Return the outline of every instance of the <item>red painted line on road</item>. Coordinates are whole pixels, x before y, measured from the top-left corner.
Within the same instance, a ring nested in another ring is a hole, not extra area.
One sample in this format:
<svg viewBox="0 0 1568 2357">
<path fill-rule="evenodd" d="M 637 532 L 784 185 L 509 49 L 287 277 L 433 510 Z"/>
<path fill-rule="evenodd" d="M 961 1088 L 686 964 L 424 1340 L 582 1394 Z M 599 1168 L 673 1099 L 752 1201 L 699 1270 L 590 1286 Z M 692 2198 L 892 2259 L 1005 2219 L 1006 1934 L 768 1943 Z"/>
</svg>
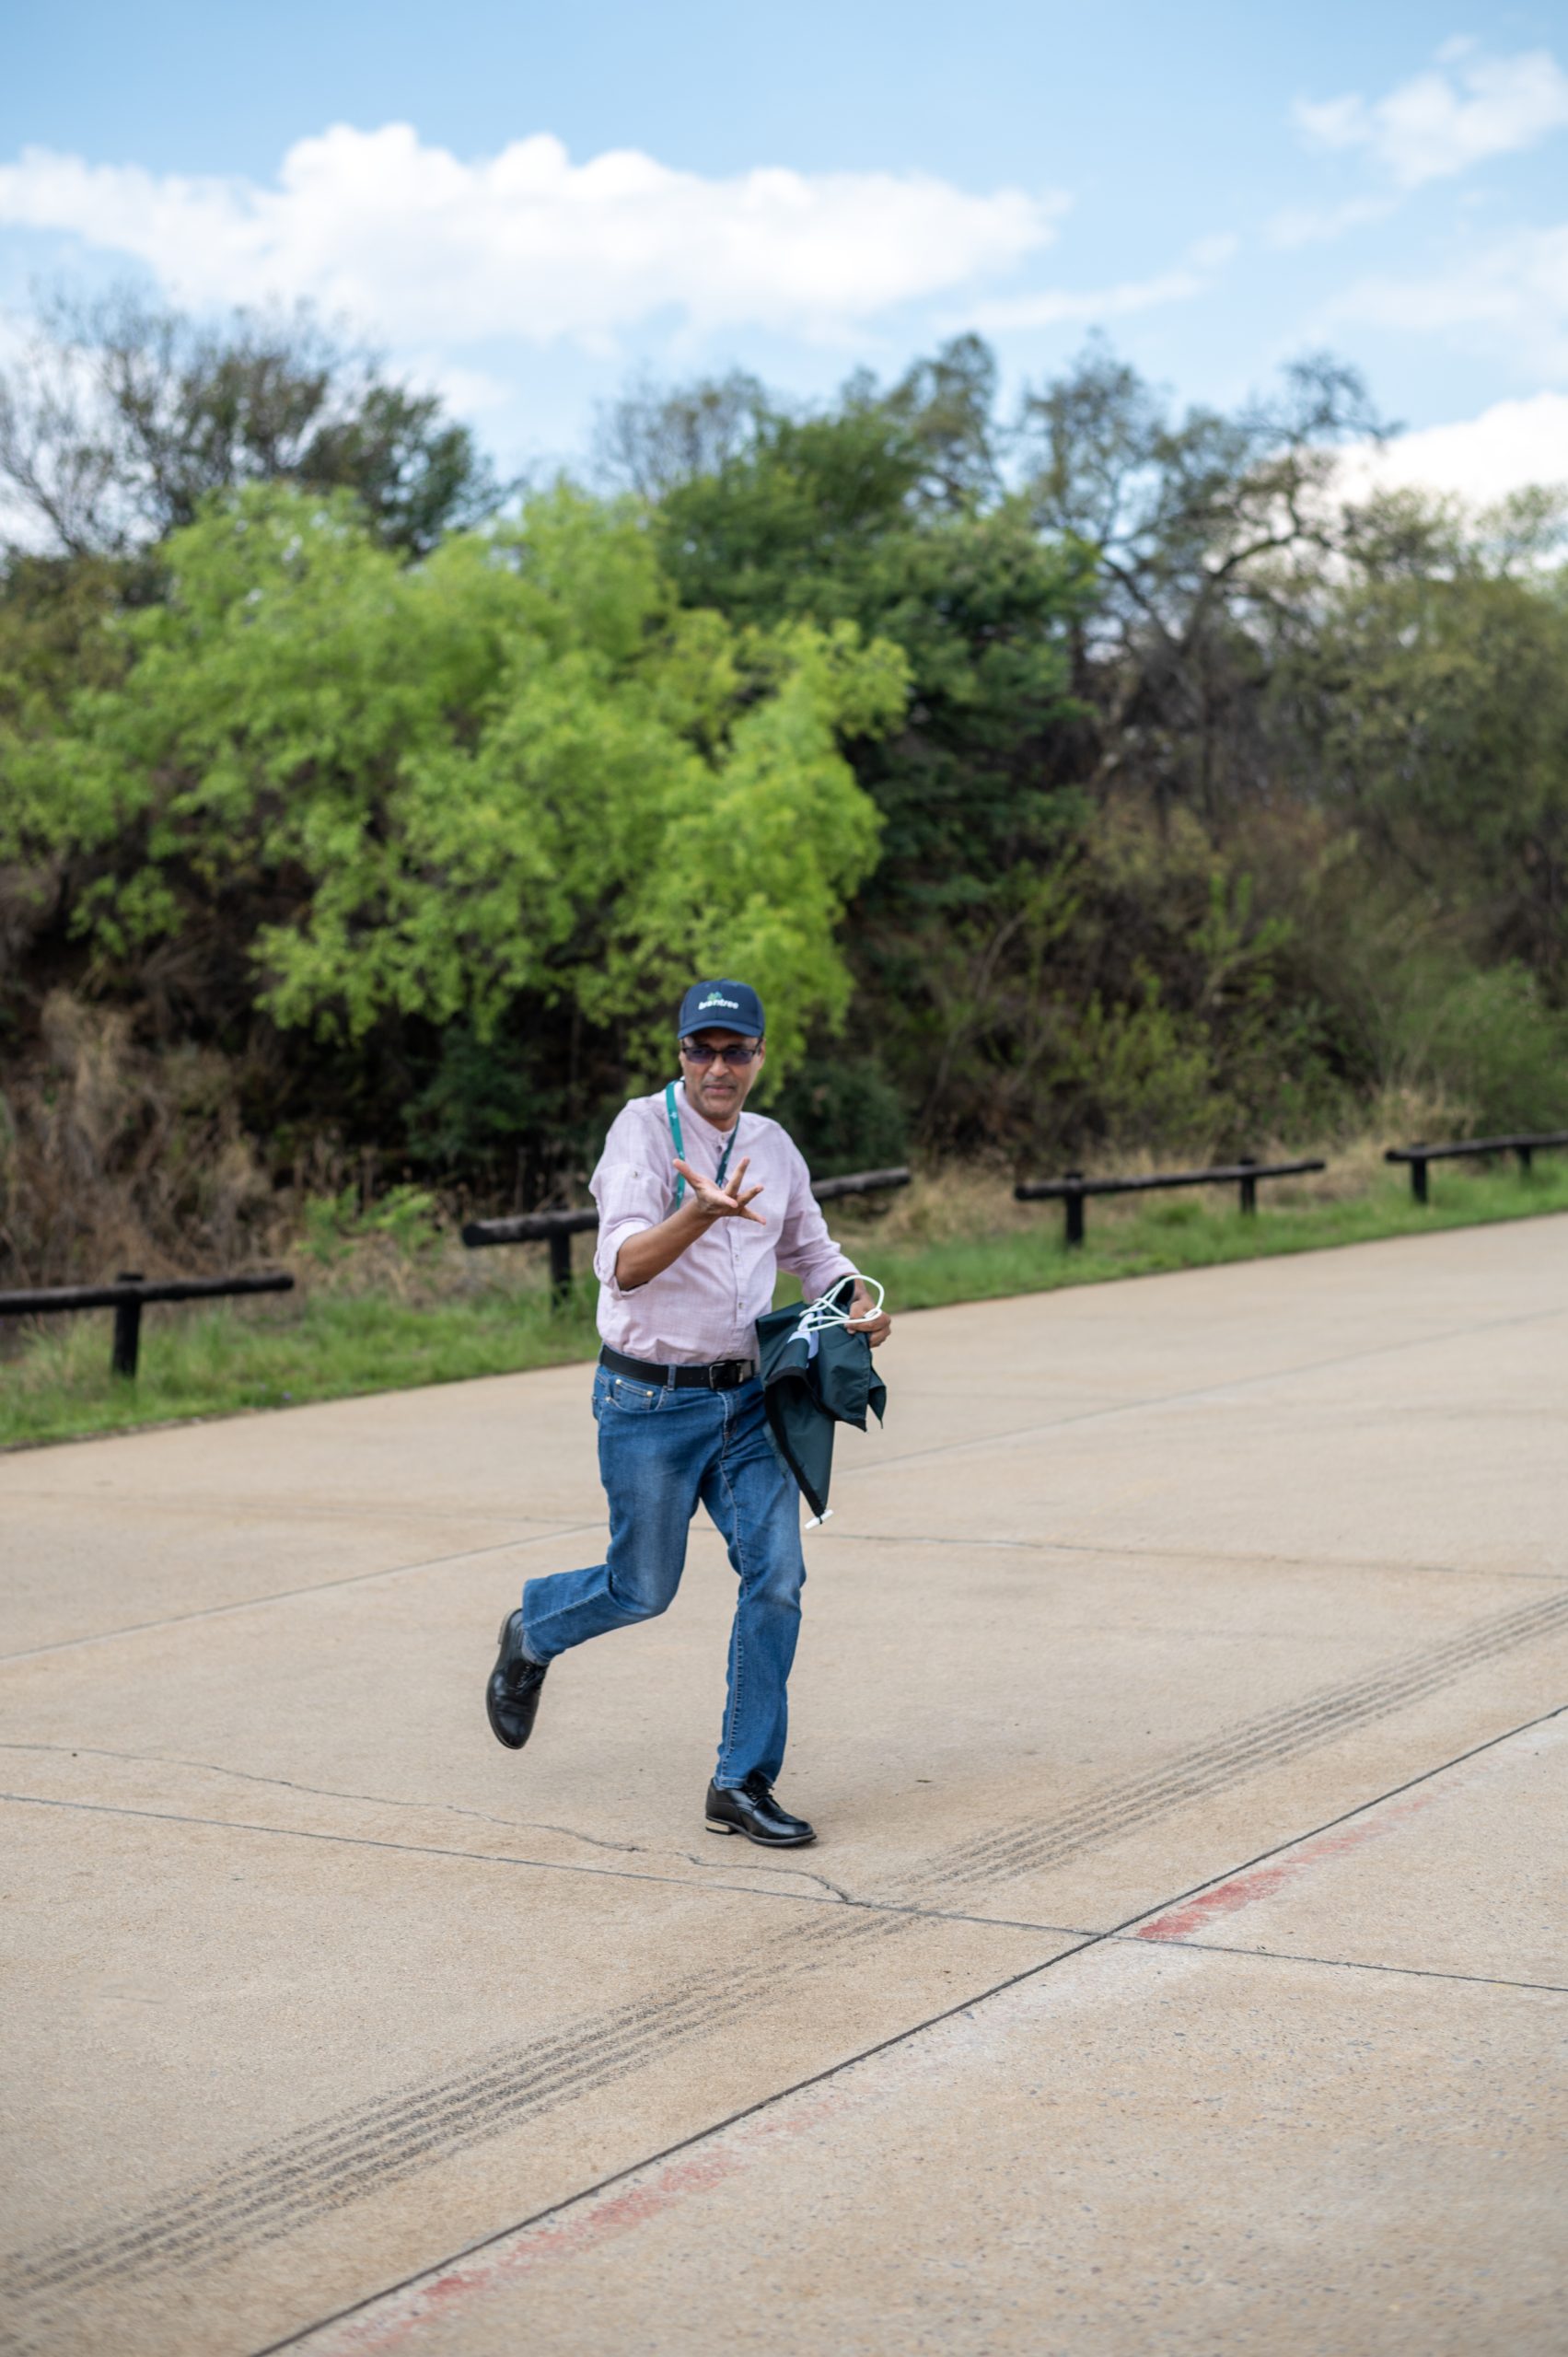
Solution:
<svg viewBox="0 0 1568 2357">
<path fill-rule="evenodd" d="M 753 2118 L 723 2133 L 723 2141 L 670 2160 L 631 2185 L 572 2202 L 563 2213 L 524 2226 L 470 2258 L 386 2298 L 359 2317 L 350 2316 L 310 2336 L 302 2346 L 320 2357 L 364 2357 L 396 2347 L 425 2323 L 459 2305 L 517 2281 L 541 2267 L 583 2256 L 621 2235 L 633 2231 L 693 2196 L 708 2193 L 748 2166 L 762 2146 L 802 2135 L 836 2107 L 838 2098 L 830 2093 L 812 2102 L 795 2102 L 777 2113 Z"/>
<path fill-rule="evenodd" d="M 1309 1840 L 1270 1863 L 1236 1875 L 1140 1926 L 1132 1936 L 1149 1941 L 1179 1941 L 1210 1923 L 1277 1892 L 1310 1867 L 1348 1854 L 1396 1830 L 1411 1819 L 1508 1765 L 1517 1755 L 1512 1738 L 1444 1773 L 1419 1792 L 1374 1806 L 1349 1825 Z M 1535 1740 L 1551 1744 L 1562 1739 L 1568 1721 L 1550 1730 L 1539 1730 Z"/>
<path fill-rule="evenodd" d="M 1310 1840 L 1275 1863 L 1236 1875 L 1139 1928 L 1133 1935 L 1144 1940 L 1177 1940 L 1278 1891 L 1311 1867 L 1330 1859 L 1341 1857 L 1394 1831 L 1401 1821 L 1432 1806 L 1438 1796 L 1430 1793 L 1388 1807 L 1379 1814 L 1337 1832 Z"/>
<path fill-rule="evenodd" d="M 1367 1840 L 1380 1840 L 1405 1823 L 1506 1767 L 1517 1755 L 1511 1736 L 1504 1744 L 1489 1747 L 1400 1801 L 1375 1802 L 1366 1815 L 1330 1834 L 1319 1834 L 1262 1867 L 1251 1867 L 1174 1907 L 1134 1930 L 1134 1940 L 1179 1940 L 1275 1893 L 1308 1869 L 1366 1846 Z M 1554 1721 L 1554 1725 L 1535 1730 L 1534 1743 L 1556 1744 L 1568 1735 L 1568 1721 Z"/>
</svg>

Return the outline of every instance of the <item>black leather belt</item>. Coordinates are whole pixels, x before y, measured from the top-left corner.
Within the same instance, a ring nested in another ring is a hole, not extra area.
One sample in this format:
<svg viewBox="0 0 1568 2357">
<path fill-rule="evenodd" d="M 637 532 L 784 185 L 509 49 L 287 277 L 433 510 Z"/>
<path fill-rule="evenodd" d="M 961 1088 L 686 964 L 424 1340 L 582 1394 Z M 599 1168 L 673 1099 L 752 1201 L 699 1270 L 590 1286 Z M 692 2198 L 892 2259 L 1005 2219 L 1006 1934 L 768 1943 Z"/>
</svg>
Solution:
<svg viewBox="0 0 1568 2357">
<path fill-rule="evenodd" d="M 734 1388 L 749 1380 L 757 1370 L 754 1360 L 729 1360 L 703 1364 L 664 1364 L 641 1361 L 601 1344 L 598 1361 L 612 1372 L 653 1386 L 715 1389 Z"/>
</svg>

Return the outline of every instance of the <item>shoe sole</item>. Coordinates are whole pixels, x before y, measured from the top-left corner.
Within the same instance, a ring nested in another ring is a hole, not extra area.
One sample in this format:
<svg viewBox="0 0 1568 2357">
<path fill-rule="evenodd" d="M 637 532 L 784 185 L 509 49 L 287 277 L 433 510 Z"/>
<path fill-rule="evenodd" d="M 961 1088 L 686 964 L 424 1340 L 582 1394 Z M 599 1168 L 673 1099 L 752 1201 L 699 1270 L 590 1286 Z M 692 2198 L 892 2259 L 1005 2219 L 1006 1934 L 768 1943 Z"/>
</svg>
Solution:
<svg viewBox="0 0 1568 2357">
<path fill-rule="evenodd" d="M 705 1830 L 711 1833 L 727 1836 L 736 1835 L 751 1840 L 755 1846 L 784 1848 L 808 1846 L 815 1842 L 817 1837 L 814 1831 L 804 1836 L 773 1839 L 747 1832 L 746 1829 L 726 1821 L 705 1818 Z"/>
</svg>

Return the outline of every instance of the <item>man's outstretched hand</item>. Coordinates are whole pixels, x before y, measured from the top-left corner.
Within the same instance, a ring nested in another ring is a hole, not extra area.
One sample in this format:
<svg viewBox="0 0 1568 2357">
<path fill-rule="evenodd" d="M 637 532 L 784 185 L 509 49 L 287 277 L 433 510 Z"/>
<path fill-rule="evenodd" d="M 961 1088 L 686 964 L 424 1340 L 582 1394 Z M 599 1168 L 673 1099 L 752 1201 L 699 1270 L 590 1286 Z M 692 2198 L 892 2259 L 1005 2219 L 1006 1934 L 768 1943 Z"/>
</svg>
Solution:
<svg viewBox="0 0 1568 2357">
<path fill-rule="evenodd" d="M 744 1157 L 724 1187 L 702 1175 L 678 1156 L 673 1166 L 685 1180 L 693 1200 L 693 1207 L 705 1221 L 737 1216 L 765 1226 L 765 1219 L 749 1207 L 763 1190 L 761 1184 L 743 1190 L 742 1182 L 749 1166 L 749 1157 Z"/>
<path fill-rule="evenodd" d="M 723 1188 L 678 1157 L 673 1164 L 687 1184 L 679 1207 L 654 1227 L 633 1234 L 621 1248 L 616 1261 L 616 1279 L 622 1290 L 634 1290 L 668 1268 L 718 1220 L 738 1217 L 765 1226 L 767 1221 L 750 1206 L 764 1189 L 760 1185 L 747 1189 L 743 1184 L 749 1159 L 745 1157 Z"/>
</svg>

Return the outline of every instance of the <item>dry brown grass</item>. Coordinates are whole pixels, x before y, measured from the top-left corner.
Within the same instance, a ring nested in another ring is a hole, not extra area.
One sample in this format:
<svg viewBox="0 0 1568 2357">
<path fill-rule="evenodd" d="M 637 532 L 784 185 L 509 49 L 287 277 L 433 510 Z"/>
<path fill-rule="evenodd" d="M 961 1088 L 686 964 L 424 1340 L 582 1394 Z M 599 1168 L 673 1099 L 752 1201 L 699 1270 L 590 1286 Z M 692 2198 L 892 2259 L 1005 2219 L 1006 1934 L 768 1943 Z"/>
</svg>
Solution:
<svg viewBox="0 0 1568 2357">
<path fill-rule="evenodd" d="M 838 1202 L 826 1207 L 833 1232 L 881 1241 L 891 1247 L 916 1247 L 977 1237 L 1035 1232 L 1052 1213 L 1050 1203 L 1019 1203 L 1012 1197 L 1016 1173 L 1009 1160 L 939 1163 L 918 1167 L 912 1184 L 893 1197 Z M 1268 1200 L 1277 1204 L 1351 1202 L 1365 1195 L 1386 1176 L 1383 1151 L 1389 1144 L 1463 1134 L 1463 1114 L 1443 1101 L 1409 1090 L 1392 1090 L 1375 1105 L 1365 1124 L 1313 1141 L 1265 1140 L 1257 1148 L 1260 1161 L 1280 1161 L 1320 1157 L 1329 1165 L 1323 1172 L 1271 1183 Z M 1161 1170 L 1195 1168 L 1233 1158 L 1215 1150 L 1188 1153 L 1140 1150 L 1085 1152 L 1076 1165 L 1096 1177 L 1148 1176 Z M 1096 1208 L 1096 1220 L 1135 1216 L 1138 1199 L 1110 1199 Z M 1033 1175 L 1059 1178 L 1068 1166 L 1066 1161 Z"/>
<path fill-rule="evenodd" d="M 134 1266 L 150 1274 L 250 1262 L 276 1248 L 281 1237 L 277 1206 L 264 1169 L 239 1123 L 229 1071 L 221 1058 L 192 1048 L 157 1056 L 132 1043 L 130 1017 L 56 993 L 42 1011 L 41 1062 L 25 1077 L 9 1079 L 0 1100 L 0 1264 L 13 1283 L 63 1283 Z"/>
</svg>

